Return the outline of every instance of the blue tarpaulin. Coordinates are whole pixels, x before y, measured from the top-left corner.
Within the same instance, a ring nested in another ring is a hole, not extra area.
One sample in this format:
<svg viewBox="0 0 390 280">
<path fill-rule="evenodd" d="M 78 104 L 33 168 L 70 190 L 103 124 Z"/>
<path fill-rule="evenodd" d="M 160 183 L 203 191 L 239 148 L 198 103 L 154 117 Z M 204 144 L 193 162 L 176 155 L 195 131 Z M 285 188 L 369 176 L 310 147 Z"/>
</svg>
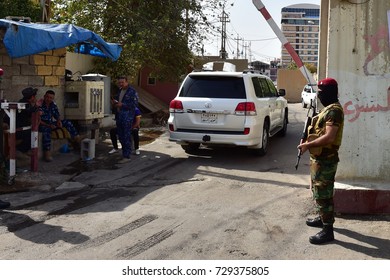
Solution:
<svg viewBox="0 0 390 280">
<path fill-rule="evenodd" d="M 75 44 L 87 44 L 97 48 L 107 57 L 114 61 L 115 61 L 119 58 L 122 48 L 119 44 L 105 42 L 99 35 L 89 30 L 70 24 L 48 24 L 28 23 L 17 21 L 2 19 L 0 19 L 0 27 L 6 28 L 6 32 L 3 39 L 3 42 L 8 53 L 11 58 L 16 58 L 36 54 L 47 51 L 66 47 Z M 90 53 L 89 54 L 94 55 L 94 53 Z"/>
<path fill-rule="evenodd" d="M 91 55 L 93 56 L 106 57 L 106 55 L 99 50 L 100 49 L 94 46 L 95 45 L 90 44 L 86 43 L 88 44 L 82 44 L 76 47 L 74 51 L 74 52 L 78 53 Z"/>
</svg>

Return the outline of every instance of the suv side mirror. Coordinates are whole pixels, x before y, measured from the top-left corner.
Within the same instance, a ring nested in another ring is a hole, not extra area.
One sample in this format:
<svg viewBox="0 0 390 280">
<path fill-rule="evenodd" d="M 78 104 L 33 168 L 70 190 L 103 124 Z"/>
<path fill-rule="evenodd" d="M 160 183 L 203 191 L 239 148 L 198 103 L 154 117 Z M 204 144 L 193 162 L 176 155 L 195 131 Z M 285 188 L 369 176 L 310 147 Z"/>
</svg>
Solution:
<svg viewBox="0 0 390 280">
<path fill-rule="evenodd" d="M 284 89 L 279 89 L 278 91 L 278 95 L 281 96 L 285 96 L 286 94 L 286 90 Z"/>
</svg>

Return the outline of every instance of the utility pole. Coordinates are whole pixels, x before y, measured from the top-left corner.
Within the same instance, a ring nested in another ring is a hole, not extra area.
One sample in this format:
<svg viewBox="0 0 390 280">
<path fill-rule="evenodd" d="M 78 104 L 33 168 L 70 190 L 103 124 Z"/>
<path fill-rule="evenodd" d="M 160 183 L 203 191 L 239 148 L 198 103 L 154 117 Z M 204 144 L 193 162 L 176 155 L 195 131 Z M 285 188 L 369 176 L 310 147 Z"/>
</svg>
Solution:
<svg viewBox="0 0 390 280">
<path fill-rule="evenodd" d="M 237 45 L 236 49 L 237 47 L 236 53 L 237 53 L 236 57 L 238 60 L 240 55 L 239 48 L 239 44 L 240 40 L 243 40 L 243 38 L 239 38 L 239 36 L 237 33 L 237 38 L 233 39 L 237 41 Z"/>
<path fill-rule="evenodd" d="M 244 58 L 247 59 L 247 50 L 248 46 L 245 42 L 244 48 L 245 52 L 244 50 Z"/>
<path fill-rule="evenodd" d="M 223 10 L 220 19 L 222 23 L 222 28 L 221 41 L 220 58 L 225 59 L 227 58 L 226 45 L 226 23 L 230 21 L 226 12 L 225 13 L 225 8 L 223 5 Z"/>
<path fill-rule="evenodd" d="M 249 63 L 253 62 L 252 61 L 252 55 L 251 44 L 251 40 L 249 43 Z"/>
</svg>

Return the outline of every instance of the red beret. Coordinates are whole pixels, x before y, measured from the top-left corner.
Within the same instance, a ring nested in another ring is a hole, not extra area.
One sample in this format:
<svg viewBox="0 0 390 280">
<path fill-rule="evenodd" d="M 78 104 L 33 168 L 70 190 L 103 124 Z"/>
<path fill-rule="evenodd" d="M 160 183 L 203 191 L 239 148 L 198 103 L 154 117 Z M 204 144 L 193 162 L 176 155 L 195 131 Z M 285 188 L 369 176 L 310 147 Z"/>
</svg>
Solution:
<svg viewBox="0 0 390 280">
<path fill-rule="evenodd" d="M 318 86 L 338 86 L 338 84 L 336 80 L 332 78 L 326 78 L 322 80 L 321 79 L 318 83 Z"/>
</svg>

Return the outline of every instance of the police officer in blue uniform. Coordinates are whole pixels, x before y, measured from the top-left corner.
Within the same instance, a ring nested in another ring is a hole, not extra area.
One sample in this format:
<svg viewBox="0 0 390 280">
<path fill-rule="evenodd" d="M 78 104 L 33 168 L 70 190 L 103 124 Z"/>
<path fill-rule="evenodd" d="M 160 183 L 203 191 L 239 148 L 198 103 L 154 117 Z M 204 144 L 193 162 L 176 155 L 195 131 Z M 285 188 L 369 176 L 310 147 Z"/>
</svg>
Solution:
<svg viewBox="0 0 390 280">
<path fill-rule="evenodd" d="M 118 78 L 119 91 L 118 92 L 116 98 L 111 100 L 112 107 L 116 110 L 116 122 L 118 137 L 120 142 L 122 146 L 122 154 L 123 158 L 118 163 L 126 163 L 130 161 L 131 148 L 131 137 L 133 122 L 135 114 L 135 110 L 138 105 L 138 97 L 137 93 L 134 88 L 131 87 L 128 82 L 127 77 L 122 76 Z"/>
</svg>

